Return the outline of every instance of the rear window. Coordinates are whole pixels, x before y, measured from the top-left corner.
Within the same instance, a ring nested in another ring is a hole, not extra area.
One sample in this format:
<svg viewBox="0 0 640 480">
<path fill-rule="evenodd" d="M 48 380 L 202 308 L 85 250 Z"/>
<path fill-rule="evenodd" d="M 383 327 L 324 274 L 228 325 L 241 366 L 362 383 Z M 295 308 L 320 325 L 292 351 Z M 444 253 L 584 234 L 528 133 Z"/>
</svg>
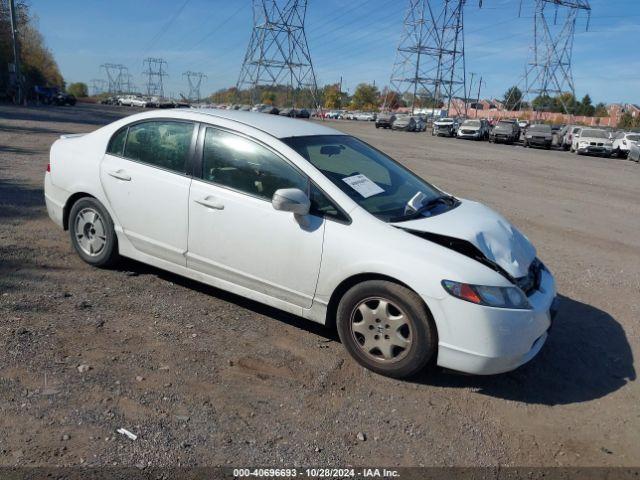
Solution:
<svg viewBox="0 0 640 480">
<path fill-rule="evenodd" d="M 537 125 L 532 125 L 530 128 L 530 130 L 534 131 L 545 132 L 551 132 L 552 130 L 550 126 L 545 124 L 535 124 Z"/>
</svg>

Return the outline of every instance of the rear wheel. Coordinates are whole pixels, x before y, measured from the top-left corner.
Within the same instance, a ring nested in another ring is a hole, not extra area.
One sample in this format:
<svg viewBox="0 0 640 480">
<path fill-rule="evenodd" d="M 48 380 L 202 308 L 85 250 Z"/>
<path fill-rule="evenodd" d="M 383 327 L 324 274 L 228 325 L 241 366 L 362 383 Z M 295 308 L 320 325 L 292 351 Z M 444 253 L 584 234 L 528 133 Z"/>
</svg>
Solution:
<svg viewBox="0 0 640 480">
<path fill-rule="evenodd" d="M 78 200 L 71 208 L 69 216 L 69 229 L 71 241 L 77 253 L 85 262 L 98 267 L 106 267 L 114 264 L 119 258 L 116 235 L 111 217 L 99 201 L 91 197 L 85 197 Z"/>
<path fill-rule="evenodd" d="M 420 297 L 414 292 L 395 283 L 379 280 L 374 280 L 361 283 L 351 288 L 340 301 L 337 312 L 337 327 L 340 338 L 346 349 L 357 362 L 369 369 L 380 374 L 397 378 L 410 377 L 424 368 L 437 350 L 437 338 L 436 329 L 430 314 Z"/>
</svg>

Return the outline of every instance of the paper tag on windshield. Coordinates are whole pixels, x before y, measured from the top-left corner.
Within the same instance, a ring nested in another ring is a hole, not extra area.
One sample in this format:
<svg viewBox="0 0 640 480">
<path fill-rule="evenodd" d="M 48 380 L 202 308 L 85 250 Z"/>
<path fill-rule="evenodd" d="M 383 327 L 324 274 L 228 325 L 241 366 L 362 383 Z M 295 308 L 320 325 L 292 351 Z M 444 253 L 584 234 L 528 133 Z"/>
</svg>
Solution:
<svg viewBox="0 0 640 480">
<path fill-rule="evenodd" d="M 348 177 L 341 179 L 346 183 L 352 188 L 358 192 L 363 198 L 368 198 L 374 195 L 384 192 L 385 191 L 363 174 L 359 174 Z"/>
</svg>

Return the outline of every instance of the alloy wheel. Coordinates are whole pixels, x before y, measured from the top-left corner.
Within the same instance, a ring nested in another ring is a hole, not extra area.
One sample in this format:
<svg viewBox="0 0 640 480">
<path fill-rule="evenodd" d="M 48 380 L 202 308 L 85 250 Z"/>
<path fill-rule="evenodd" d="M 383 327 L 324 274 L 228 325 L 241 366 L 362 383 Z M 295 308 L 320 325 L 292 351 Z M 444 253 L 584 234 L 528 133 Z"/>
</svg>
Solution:
<svg viewBox="0 0 640 480">
<path fill-rule="evenodd" d="M 353 338 L 363 353 L 369 358 L 378 362 L 392 363 L 400 360 L 408 354 L 413 338 L 411 325 L 408 317 L 399 307 L 389 300 L 381 297 L 370 297 L 358 303 L 352 311 L 350 318 L 350 327 Z"/>
<path fill-rule="evenodd" d="M 98 256 L 103 250 L 107 241 L 105 225 L 102 218 L 98 212 L 92 208 L 84 208 L 77 213 L 74 225 L 75 227 L 74 231 L 78 245 L 84 253 L 90 256 Z"/>
</svg>

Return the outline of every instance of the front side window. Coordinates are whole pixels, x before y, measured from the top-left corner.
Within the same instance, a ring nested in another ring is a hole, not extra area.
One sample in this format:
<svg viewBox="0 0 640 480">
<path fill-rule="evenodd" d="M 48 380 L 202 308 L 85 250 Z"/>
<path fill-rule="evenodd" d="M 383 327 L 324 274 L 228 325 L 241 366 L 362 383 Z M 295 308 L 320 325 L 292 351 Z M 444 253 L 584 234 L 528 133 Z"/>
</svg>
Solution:
<svg viewBox="0 0 640 480">
<path fill-rule="evenodd" d="M 363 208 L 384 221 L 402 221 L 416 218 L 416 213 L 428 215 L 442 212 L 442 208 L 453 208 L 453 201 L 437 202 L 442 199 L 451 199 L 440 191 L 400 165 L 392 159 L 363 142 L 353 137 L 344 135 L 322 135 L 318 136 L 293 137 L 282 140 L 313 165 L 339 188 Z M 431 206 L 435 209 L 427 211 L 422 209 Z"/>
<path fill-rule="evenodd" d="M 270 201 L 276 190 L 283 188 L 297 188 L 305 192 L 309 189 L 307 177 L 270 150 L 244 137 L 213 128 L 207 128 L 205 136 L 203 152 L 203 179 L 245 193 L 266 199 Z"/>
<path fill-rule="evenodd" d="M 187 158 L 189 154 L 194 126 L 193 123 L 169 121 L 152 121 L 132 125 L 129 129 L 124 150 L 124 156 L 130 159 L 180 173 L 184 173 Z"/>
</svg>

